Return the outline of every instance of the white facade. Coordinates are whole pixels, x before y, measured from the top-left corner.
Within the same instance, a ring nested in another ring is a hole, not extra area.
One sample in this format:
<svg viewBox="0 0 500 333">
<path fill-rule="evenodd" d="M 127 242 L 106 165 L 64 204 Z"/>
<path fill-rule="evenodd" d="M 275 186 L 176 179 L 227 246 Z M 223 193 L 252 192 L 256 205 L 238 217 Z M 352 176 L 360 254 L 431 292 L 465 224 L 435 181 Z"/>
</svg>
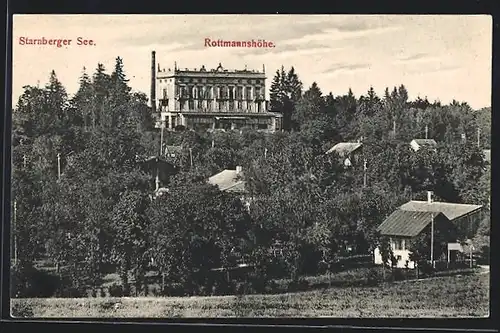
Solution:
<svg viewBox="0 0 500 333">
<path fill-rule="evenodd" d="M 415 263 L 409 259 L 410 251 L 408 250 L 409 244 L 409 239 L 401 238 L 391 238 L 390 240 L 391 246 L 394 256 L 398 259 L 395 267 L 400 268 L 406 268 L 406 263 L 408 260 L 408 268 L 412 269 L 415 268 Z M 374 263 L 378 265 L 382 265 L 383 263 L 382 256 L 381 256 L 379 248 L 374 249 Z"/>
</svg>

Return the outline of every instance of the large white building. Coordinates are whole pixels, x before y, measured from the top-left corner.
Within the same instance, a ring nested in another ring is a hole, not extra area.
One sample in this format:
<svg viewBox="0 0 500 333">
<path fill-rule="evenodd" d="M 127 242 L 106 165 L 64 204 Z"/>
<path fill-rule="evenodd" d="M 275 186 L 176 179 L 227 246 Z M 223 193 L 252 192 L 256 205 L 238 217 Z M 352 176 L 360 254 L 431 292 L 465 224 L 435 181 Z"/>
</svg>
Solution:
<svg viewBox="0 0 500 333">
<path fill-rule="evenodd" d="M 175 63 L 173 68 L 161 68 L 155 64 L 155 53 L 153 50 L 152 59 L 152 81 L 151 100 L 153 105 L 153 111 L 157 113 L 160 124 L 169 129 L 174 129 L 179 126 L 191 129 L 202 129 L 213 130 L 217 129 L 230 130 L 244 127 L 273 132 L 282 128 L 282 114 L 268 111 L 268 104 L 265 98 L 266 84 L 265 67 L 261 71 L 244 69 L 240 70 L 227 70 L 220 64 L 214 69 L 207 69 L 203 66 L 193 69 L 180 69 Z"/>
</svg>

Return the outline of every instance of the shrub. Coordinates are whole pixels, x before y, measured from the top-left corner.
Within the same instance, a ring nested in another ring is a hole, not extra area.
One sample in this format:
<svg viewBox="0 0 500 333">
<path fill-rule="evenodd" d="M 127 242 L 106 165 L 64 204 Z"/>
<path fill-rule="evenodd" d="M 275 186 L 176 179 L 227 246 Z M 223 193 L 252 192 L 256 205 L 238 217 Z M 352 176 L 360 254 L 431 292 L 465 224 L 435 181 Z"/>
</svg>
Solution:
<svg viewBox="0 0 500 333">
<path fill-rule="evenodd" d="M 304 291 L 307 290 L 309 286 L 309 282 L 303 278 L 298 279 L 300 280 L 293 280 L 288 283 L 287 291 L 290 292 L 300 291 Z"/>
<path fill-rule="evenodd" d="M 170 283 L 165 286 L 165 289 L 163 294 L 169 296 L 184 296 L 186 293 L 186 289 L 182 283 L 173 282 L 175 283 Z"/>
<path fill-rule="evenodd" d="M 31 304 L 26 300 L 21 300 L 23 301 L 13 303 L 12 305 L 11 314 L 13 317 L 20 318 L 30 318 L 34 316 L 33 312 L 33 308 Z"/>
<path fill-rule="evenodd" d="M 51 297 L 56 294 L 57 290 L 61 288 L 63 284 L 58 277 L 47 272 L 39 270 L 33 267 L 24 267 L 14 266 L 12 270 L 12 278 L 11 282 L 13 297 Z"/>
<path fill-rule="evenodd" d="M 116 283 L 115 283 L 109 287 L 109 293 L 111 297 L 123 297 L 123 290 L 122 286 Z"/>
<path fill-rule="evenodd" d="M 369 286 L 375 286 L 382 281 L 383 277 L 381 275 L 380 271 L 376 268 L 372 268 L 368 270 L 366 276 L 366 284 Z"/>
<path fill-rule="evenodd" d="M 393 268 L 393 279 L 396 281 L 400 281 L 405 279 L 405 275 L 401 269 L 399 269 L 395 268 L 394 270 Z"/>
<path fill-rule="evenodd" d="M 266 284 L 264 289 L 264 293 L 269 294 L 278 293 L 281 291 L 277 282 L 273 280 L 271 280 Z"/>
<path fill-rule="evenodd" d="M 418 269 L 421 277 L 425 277 L 431 275 L 434 271 L 434 269 L 430 263 L 426 261 L 425 261 L 418 264 Z"/>
</svg>

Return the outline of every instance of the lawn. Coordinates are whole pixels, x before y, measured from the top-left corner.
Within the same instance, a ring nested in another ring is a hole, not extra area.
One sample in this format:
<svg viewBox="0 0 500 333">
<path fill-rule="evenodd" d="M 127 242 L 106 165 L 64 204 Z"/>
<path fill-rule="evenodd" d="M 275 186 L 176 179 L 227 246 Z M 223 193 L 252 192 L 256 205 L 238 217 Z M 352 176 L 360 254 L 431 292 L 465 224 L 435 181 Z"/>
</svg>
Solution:
<svg viewBox="0 0 500 333">
<path fill-rule="evenodd" d="M 104 318 L 131 317 L 165 318 L 176 317 L 350 317 L 484 317 L 489 315 L 489 274 L 478 274 L 440 277 L 426 280 L 405 281 L 374 287 L 336 287 L 302 292 L 271 295 L 222 296 L 200 297 L 179 297 L 97 298 L 63 299 L 52 298 L 42 299 L 12 299 L 13 307 L 32 313 L 32 317 L 100 317 Z"/>
</svg>

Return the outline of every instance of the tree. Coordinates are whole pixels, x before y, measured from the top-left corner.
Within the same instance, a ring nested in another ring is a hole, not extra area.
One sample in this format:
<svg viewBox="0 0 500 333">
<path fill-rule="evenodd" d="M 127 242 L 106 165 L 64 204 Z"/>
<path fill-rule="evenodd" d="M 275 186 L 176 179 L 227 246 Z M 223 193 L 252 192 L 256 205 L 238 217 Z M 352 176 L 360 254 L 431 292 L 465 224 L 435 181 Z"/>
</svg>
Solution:
<svg viewBox="0 0 500 333">
<path fill-rule="evenodd" d="M 65 114 L 67 106 L 67 95 L 66 90 L 58 79 L 54 70 L 52 70 L 50 76 L 48 85 L 45 87 L 47 102 L 47 106 L 52 112 L 55 117 L 59 127 L 65 126 Z"/>
<path fill-rule="evenodd" d="M 283 115 L 283 129 L 288 131 L 295 127 L 292 122 L 292 116 L 294 112 L 295 105 L 302 95 L 302 83 L 299 79 L 293 66 L 288 72 L 285 71 L 283 65 L 280 70 L 277 71 L 272 83 L 270 93 L 270 98 L 271 110 L 281 112 Z"/>
<path fill-rule="evenodd" d="M 392 259 L 394 256 L 392 248 L 390 242 L 390 238 L 384 236 L 379 238 L 379 249 L 382 260 L 383 268 L 383 277 L 385 281 L 385 269 L 387 265 L 391 265 L 390 266 L 392 270 Z"/>
<path fill-rule="evenodd" d="M 246 209 L 238 198 L 219 191 L 216 187 L 205 184 L 186 184 L 171 188 L 168 196 L 155 200 L 148 213 L 151 223 L 148 228 L 148 234 L 153 235 L 151 244 L 152 254 L 161 275 L 165 287 L 166 279 L 183 284 L 190 295 L 201 287 L 208 288 L 213 281 L 208 280 L 211 269 L 222 267 L 230 267 L 234 265 L 234 258 L 230 255 L 242 248 L 242 243 L 249 239 L 248 233 L 250 220 Z"/>
<path fill-rule="evenodd" d="M 146 228 L 149 223 L 146 213 L 149 205 L 149 200 L 146 194 L 138 191 L 127 191 L 122 194 L 119 201 L 114 207 L 111 220 L 116 233 L 115 244 L 116 255 L 120 265 L 120 276 L 125 295 L 130 294 L 129 275 L 131 269 L 134 277 L 135 285 L 135 295 L 138 296 L 141 291 L 144 284 L 144 280 L 148 258 L 146 256 L 148 241 L 146 234 Z"/>
<path fill-rule="evenodd" d="M 95 95 L 94 101 L 95 100 L 93 109 L 94 113 L 92 116 L 92 124 L 94 129 L 98 124 L 102 125 L 104 116 L 105 116 L 103 109 L 106 101 L 110 94 L 110 83 L 111 79 L 109 75 L 105 73 L 105 68 L 103 64 L 99 63 L 93 77 L 92 83 Z"/>
<path fill-rule="evenodd" d="M 93 109 L 93 102 L 94 92 L 91 80 L 89 76 L 86 72 L 86 68 L 84 67 L 81 75 L 79 88 L 77 92 L 71 101 L 72 108 L 73 108 L 75 113 L 80 113 L 84 128 L 87 129 L 91 123 L 92 119 Z"/>
<path fill-rule="evenodd" d="M 296 108 L 295 112 L 292 116 L 292 121 L 296 124 L 299 129 L 303 126 L 308 122 L 313 121 L 317 119 L 324 114 L 324 107 L 325 109 L 324 100 L 321 91 L 315 81 L 311 86 L 304 94 L 298 102 Z"/>
<path fill-rule="evenodd" d="M 110 77 L 110 83 L 111 89 L 110 91 L 111 105 L 117 105 L 125 103 L 129 100 L 131 88 L 128 86 L 127 82 L 129 81 L 126 77 L 123 66 L 123 61 L 121 57 L 117 57 L 115 61 L 115 66 L 113 71 Z"/>
</svg>

